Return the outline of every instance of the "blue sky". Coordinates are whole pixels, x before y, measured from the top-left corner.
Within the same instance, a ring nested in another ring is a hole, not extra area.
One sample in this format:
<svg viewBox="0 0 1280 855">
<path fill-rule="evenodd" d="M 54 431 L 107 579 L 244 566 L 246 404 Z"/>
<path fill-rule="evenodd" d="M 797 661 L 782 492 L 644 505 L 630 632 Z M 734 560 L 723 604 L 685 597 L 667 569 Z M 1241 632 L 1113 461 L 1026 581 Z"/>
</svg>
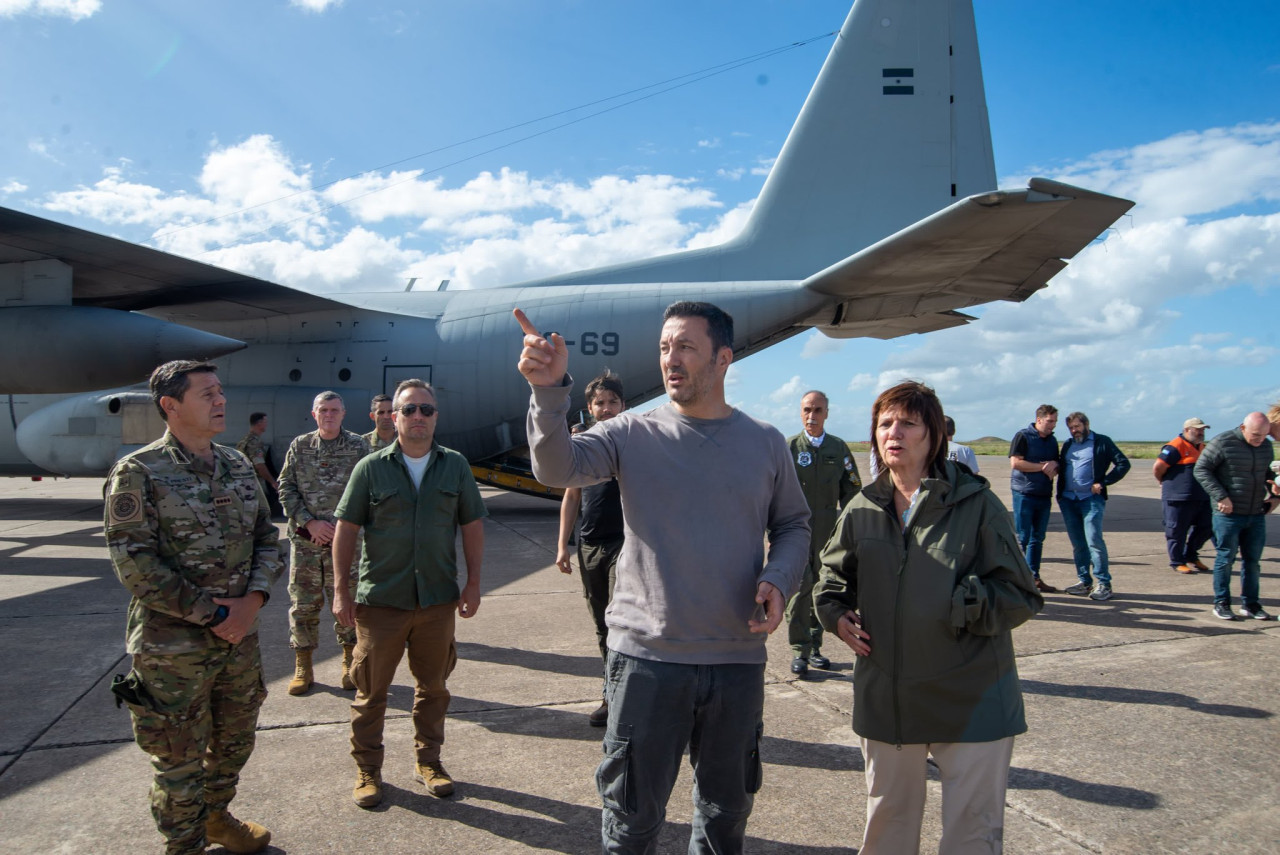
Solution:
<svg viewBox="0 0 1280 855">
<path fill-rule="evenodd" d="M 400 289 L 409 275 L 479 287 L 650 255 L 727 238 L 741 224 L 830 46 L 829 37 L 530 140 L 519 138 L 582 113 L 460 145 L 473 137 L 728 61 L 833 32 L 848 13 L 848 0 L 608 3 L 561 0 L 476 0 L 448 4 L 258 0 L 0 0 L 0 204 L 315 291 Z M 1039 402 L 1088 412 L 1096 429 L 1121 439 L 1167 439 L 1193 414 L 1224 430 L 1280 395 L 1280 4 L 1264 0 L 1221 6 L 1181 0 L 1121 3 L 1086 0 L 974 0 L 998 174 L 1004 189 L 1039 174 L 1137 200 L 1135 210 L 1027 303 L 985 306 L 969 327 L 890 341 L 835 342 L 810 331 L 735 365 L 729 378 L 733 403 L 794 433 L 802 391 L 820 387 L 832 396 L 832 430 L 851 440 L 867 437 L 869 405 L 878 390 L 906 376 L 933 383 L 964 437 L 1010 434 L 1028 422 Z"/>
</svg>

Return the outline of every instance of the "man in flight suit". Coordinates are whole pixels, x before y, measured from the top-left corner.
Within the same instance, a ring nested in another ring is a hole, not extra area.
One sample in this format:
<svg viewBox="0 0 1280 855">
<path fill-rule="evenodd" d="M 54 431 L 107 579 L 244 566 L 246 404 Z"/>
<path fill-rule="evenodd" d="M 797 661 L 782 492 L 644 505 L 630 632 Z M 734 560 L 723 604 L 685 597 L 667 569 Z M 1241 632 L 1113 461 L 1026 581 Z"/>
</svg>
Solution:
<svg viewBox="0 0 1280 855">
<path fill-rule="evenodd" d="M 814 390 L 802 397 L 802 418 L 804 430 L 788 439 L 788 445 L 804 495 L 811 512 L 811 541 L 809 561 L 799 589 L 789 602 L 785 615 L 793 656 L 791 672 L 803 679 L 811 666 L 825 670 L 831 663 L 820 653 L 823 631 L 814 611 L 812 593 L 821 566 L 819 557 L 833 530 L 840 511 L 862 487 L 859 474 L 845 441 L 823 430 L 829 411 L 829 402 L 824 392 Z"/>
</svg>

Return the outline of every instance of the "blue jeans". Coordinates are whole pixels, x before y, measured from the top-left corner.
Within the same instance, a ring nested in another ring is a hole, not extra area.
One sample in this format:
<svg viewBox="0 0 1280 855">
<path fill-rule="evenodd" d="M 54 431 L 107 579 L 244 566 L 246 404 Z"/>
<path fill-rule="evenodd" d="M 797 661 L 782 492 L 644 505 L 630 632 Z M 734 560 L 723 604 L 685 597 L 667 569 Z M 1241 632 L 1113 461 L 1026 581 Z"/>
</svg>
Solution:
<svg viewBox="0 0 1280 855">
<path fill-rule="evenodd" d="M 1109 572 L 1108 555 L 1102 532 L 1105 501 L 1100 495 L 1093 495 L 1083 499 L 1074 499 L 1064 495 L 1059 498 L 1059 508 L 1073 548 L 1074 563 L 1079 580 L 1085 584 L 1091 584 L 1091 574 L 1100 583 L 1110 586 L 1111 580 Z"/>
<path fill-rule="evenodd" d="M 667 803 L 676 780 L 684 750 L 688 746 L 694 774 L 694 813 L 688 853 L 742 853 L 746 827 L 761 780 L 760 742 L 762 731 L 764 664 L 687 665 L 639 659 L 611 650 L 608 657 L 606 695 L 610 712 L 603 744 L 604 756 L 595 774 L 602 803 L 602 851 L 608 853 L 654 853 L 665 818 Z"/>
<path fill-rule="evenodd" d="M 1051 497 L 1024 494 L 1014 491 L 1012 495 L 1015 527 L 1019 543 L 1024 552 L 1026 560 L 1035 578 L 1039 579 L 1043 543 L 1051 512 Z"/>
<path fill-rule="evenodd" d="M 1241 602 L 1247 607 L 1257 607 L 1259 603 L 1260 558 L 1265 544 L 1266 534 L 1266 514 L 1222 514 L 1215 509 L 1213 513 L 1213 530 L 1217 546 L 1217 553 L 1213 569 L 1214 603 L 1230 604 L 1230 583 L 1232 567 L 1238 549 L 1241 559 Z"/>
</svg>

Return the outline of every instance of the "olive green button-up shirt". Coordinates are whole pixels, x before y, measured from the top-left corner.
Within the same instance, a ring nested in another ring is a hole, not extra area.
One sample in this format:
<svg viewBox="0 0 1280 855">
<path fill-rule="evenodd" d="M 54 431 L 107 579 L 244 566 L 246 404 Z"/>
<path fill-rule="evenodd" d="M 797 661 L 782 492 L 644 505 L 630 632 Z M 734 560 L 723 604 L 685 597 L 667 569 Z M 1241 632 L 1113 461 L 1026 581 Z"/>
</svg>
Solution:
<svg viewBox="0 0 1280 855">
<path fill-rule="evenodd" d="M 359 564 L 356 603 L 408 610 L 457 601 L 460 597 L 455 542 L 457 527 L 489 516 L 465 456 L 437 444 L 433 447 L 431 460 L 417 490 L 401 456 L 398 440 L 357 462 L 334 516 L 363 528 L 366 543 Z"/>
</svg>

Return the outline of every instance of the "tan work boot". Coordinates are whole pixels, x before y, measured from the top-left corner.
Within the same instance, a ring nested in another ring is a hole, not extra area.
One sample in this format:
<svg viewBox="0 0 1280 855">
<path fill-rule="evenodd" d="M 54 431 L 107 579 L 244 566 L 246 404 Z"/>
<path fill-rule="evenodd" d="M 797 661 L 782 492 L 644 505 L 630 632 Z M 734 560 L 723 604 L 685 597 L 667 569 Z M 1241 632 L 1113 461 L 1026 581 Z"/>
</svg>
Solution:
<svg viewBox="0 0 1280 855">
<path fill-rule="evenodd" d="M 313 683 L 312 650 L 308 649 L 295 649 L 296 665 L 295 675 L 288 685 L 287 690 L 290 695 L 301 695 L 307 692 Z"/>
<path fill-rule="evenodd" d="M 377 806 L 382 801 L 382 781 L 379 769 L 371 767 L 359 767 L 357 781 L 353 791 L 353 798 L 356 804 L 363 808 L 371 808 Z"/>
<path fill-rule="evenodd" d="M 454 791 L 454 781 L 438 760 L 429 762 L 415 765 L 414 779 L 418 782 L 423 783 L 428 792 L 437 797 L 446 797 L 452 795 Z"/>
<path fill-rule="evenodd" d="M 343 651 L 342 663 L 341 684 L 342 689 L 347 690 L 354 690 L 356 687 L 351 677 L 351 668 L 353 659 L 354 645 L 346 645 L 342 645 Z"/>
<path fill-rule="evenodd" d="M 231 853 L 257 853 L 266 848 L 271 839 L 271 832 L 255 822 L 244 822 L 237 819 L 226 810 L 210 811 L 206 824 L 206 837 L 209 844 L 219 844 Z"/>
</svg>

